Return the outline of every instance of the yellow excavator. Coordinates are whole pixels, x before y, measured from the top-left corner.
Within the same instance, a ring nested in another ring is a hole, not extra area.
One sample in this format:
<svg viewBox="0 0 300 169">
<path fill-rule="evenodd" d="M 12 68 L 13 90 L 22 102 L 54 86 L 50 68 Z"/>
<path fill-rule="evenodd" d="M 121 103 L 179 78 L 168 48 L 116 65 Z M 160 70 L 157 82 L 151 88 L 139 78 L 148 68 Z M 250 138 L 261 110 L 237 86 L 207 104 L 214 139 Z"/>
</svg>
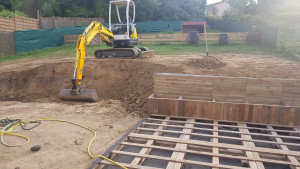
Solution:
<svg viewBox="0 0 300 169">
<path fill-rule="evenodd" d="M 138 44 L 137 31 L 134 24 L 135 16 L 135 3 L 131 0 L 116 0 L 110 1 L 109 8 L 109 28 L 105 27 L 102 23 L 98 22 L 93 22 L 87 27 L 82 35 L 80 35 L 76 46 L 76 56 L 75 67 L 73 76 L 72 80 L 72 89 L 62 89 L 59 94 L 59 99 L 67 101 L 86 101 L 93 102 L 98 100 L 98 97 L 94 89 L 82 89 L 82 79 L 83 67 L 85 62 L 86 52 L 86 47 L 92 40 L 95 36 L 100 35 L 100 36 L 106 44 L 106 45 L 114 48 L 110 49 L 104 49 L 95 51 L 95 56 L 97 59 L 110 58 L 141 58 L 153 56 L 156 51 L 150 50 L 146 47 L 133 47 Z M 112 25 L 111 22 L 111 17 L 112 5 L 115 5 L 118 19 L 119 23 Z M 121 7 L 125 7 L 126 12 L 126 16 L 121 21 L 119 8 L 123 8 Z M 132 12 L 133 15 L 132 20 L 129 15 L 130 7 L 134 8 Z"/>
</svg>

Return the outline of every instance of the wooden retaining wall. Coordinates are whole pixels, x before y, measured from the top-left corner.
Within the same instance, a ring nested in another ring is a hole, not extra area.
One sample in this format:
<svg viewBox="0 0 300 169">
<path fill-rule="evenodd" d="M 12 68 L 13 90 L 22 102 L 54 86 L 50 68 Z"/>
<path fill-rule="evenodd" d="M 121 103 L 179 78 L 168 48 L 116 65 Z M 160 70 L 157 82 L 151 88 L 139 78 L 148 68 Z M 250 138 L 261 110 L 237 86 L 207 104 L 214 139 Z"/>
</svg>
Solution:
<svg viewBox="0 0 300 169">
<path fill-rule="evenodd" d="M 164 42 L 168 42 L 174 44 L 182 44 L 187 43 L 188 38 L 188 34 L 138 34 L 139 42 L 140 42 L 144 44 L 156 44 Z M 236 43 L 243 43 L 246 41 L 247 33 L 248 32 L 236 32 L 232 33 L 224 33 L 227 34 L 228 34 L 228 39 L 229 41 L 233 41 Z M 207 33 L 207 40 L 210 41 L 218 41 L 219 39 L 220 34 L 224 34 L 223 33 Z M 205 38 L 203 33 L 199 34 L 200 43 L 204 43 Z"/>
<path fill-rule="evenodd" d="M 239 121 L 248 122 L 285 125 L 300 125 L 300 80 L 294 79 L 267 79 L 249 78 L 227 77 L 191 75 L 176 74 L 154 74 L 154 94 L 149 97 L 149 107 L 150 113 L 166 115 L 192 117 L 219 120 Z"/>
<path fill-rule="evenodd" d="M 0 57 L 4 57 L 14 55 L 16 54 L 15 50 L 14 33 L 12 32 L 4 32 L 0 31 Z"/>
<path fill-rule="evenodd" d="M 17 30 L 24 30 L 39 29 L 39 21 L 38 19 L 30 18 L 19 16 L 15 16 L 15 18 L 12 18 L 0 17 L 0 31 L 11 32 L 13 32 Z"/>
</svg>

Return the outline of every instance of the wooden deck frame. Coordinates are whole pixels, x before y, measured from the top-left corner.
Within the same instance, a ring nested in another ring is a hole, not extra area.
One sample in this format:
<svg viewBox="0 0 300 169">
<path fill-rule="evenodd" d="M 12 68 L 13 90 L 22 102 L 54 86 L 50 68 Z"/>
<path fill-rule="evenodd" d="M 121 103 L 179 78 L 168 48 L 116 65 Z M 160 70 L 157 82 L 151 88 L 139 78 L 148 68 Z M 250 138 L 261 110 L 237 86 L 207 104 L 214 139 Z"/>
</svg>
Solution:
<svg viewBox="0 0 300 169">
<path fill-rule="evenodd" d="M 144 169 L 164 168 L 171 169 L 184 169 L 192 166 L 198 168 L 206 168 L 243 169 L 266 169 L 287 168 L 296 169 L 300 168 L 300 127 L 295 127 L 260 124 L 254 123 L 225 121 L 211 120 L 187 117 L 174 117 L 159 115 L 151 115 L 138 127 L 116 148 L 111 153 L 108 157 L 118 162 L 127 168 Z M 116 168 L 115 166 L 106 161 L 102 160 L 97 167 L 107 169 Z"/>
</svg>

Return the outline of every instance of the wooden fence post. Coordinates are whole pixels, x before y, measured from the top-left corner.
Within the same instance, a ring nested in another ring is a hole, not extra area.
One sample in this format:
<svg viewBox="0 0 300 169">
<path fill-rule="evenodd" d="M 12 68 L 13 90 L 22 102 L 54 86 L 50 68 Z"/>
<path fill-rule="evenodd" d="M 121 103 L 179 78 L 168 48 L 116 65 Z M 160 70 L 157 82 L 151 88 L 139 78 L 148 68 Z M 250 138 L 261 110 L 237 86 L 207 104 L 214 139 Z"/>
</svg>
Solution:
<svg viewBox="0 0 300 169">
<path fill-rule="evenodd" d="M 41 11 L 37 10 L 37 19 L 40 20 L 40 12 Z"/>
<path fill-rule="evenodd" d="M 99 45 L 101 45 L 101 37 L 99 33 Z"/>
<path fill-rule="evenodd" d="M 15 12 L 14 17 L 14 29 L 16 32 L 17 28 L 17 19 L 16 21 L 17 16 Z"/>
</svg>

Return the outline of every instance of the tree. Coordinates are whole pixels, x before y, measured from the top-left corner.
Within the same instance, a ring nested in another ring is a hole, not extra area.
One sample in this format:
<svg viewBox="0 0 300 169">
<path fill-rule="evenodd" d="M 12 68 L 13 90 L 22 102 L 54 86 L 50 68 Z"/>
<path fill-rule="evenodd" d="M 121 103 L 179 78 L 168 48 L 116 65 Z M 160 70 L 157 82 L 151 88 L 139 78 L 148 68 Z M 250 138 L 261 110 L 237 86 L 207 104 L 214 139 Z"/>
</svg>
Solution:
<svg viewBox="0 0 300 169">
<path fill-rule="evenodd" d="M 250 14 L 255 14 L 255 10 L 252 9 L 254 9 L 256 5 L 256 1 L 254 0 L 225 0 L 226 2 L 230 4 L 231 8 L 232 15 L 233 14 L 239 16 Z"/>
<path fill-rule="evenodd" d="M 13 11 L 19 10 L 25 13 L 31 17 L 36 17 L 37 13 L 37 10 L 41 10 L 42 16 L 61 16 L 84 17 L 104 17 L 107 22 L 108 20 L 108 12 L 109 0 L 0 0 L 0 5 Z M 206 4 L 206 0 L 184 0 L 186 1 L 178 0 L 134 0 L 136 7 L 136 21 L 142 21 L 165 20 L 189 20 L 197 18 L 204 18 Z M 112 15 L 113 21 L 117 21 L 116 13 L 115 12 L 115 8 L 112 8 Z M 124 7 L 120 12 L 125 12 Z"/>
<path fill-rule="evenodd" d="M 231 10 L 229 11 L 224 12 L 222 17 L 224 20 L 237 21 L 245 20 L 245 15 L 246 17 L 247 18 L 251 18 L 251 16 L 256 15 L 258 10 L 257 9 L 257 5 L 256 0 L 225 0 L 225 2 L 229 3 Z"/>
<path fill-rule="evenodd" d="M 21 11 L 28 15 L 29 17 L 36 18 L 37 16 L 37 10 L 40 10 L 42 5 L 42 0 L 11 0 L 12 10 L 14 11 L 19 10 L 17 11 Z"/>
<path fill-rule="evenodd" d="M 156 13 L 153 20 L 188 20 L 200 18 L 204 18 L 205 16 L 206 0 L 188 0 L 184 1 L 180 0 L 161 0 Z"/>
<path fill-rule="evenodd" d="M 51 4 L 46 2 L 46 3 L 43 4 L 41 8 L 42 12 L 42 16 L 44 17 L 53 16 L 54 14 Z"/>
<path fill-rule="evenodd" d="M 109 4 L 107 0 L 96 0 L 95 9 L 95 14 L 96 16 L 100 16 L 104 18 L 106 22 L 107 20 L 108 22 L 108 6 Z"/>
<path fill-rule="evenodd" d="M 0 0 L 0 5 L 9 10 L 11 9 L 11 4 L 10 0 Z"/>
<path fill-rule="evenodd" d="M 214 5 L 209 5 L 207 8 L 207 15 L 217 16 L 217 15 L 219 11 Z"/>
<path fill-rule="evenodd" d="M 299 13 L 300 5 L 300 1 L 298 0 L 290 0 L 286 1 L 278 0 L 258 0 L 258 8 L 259 12 L 258 14 L 268 21 L 275 21 L 284 20 L 289 21 L 289 20 L 293 22 L 295 21 L 299 21 L 300 19 L 300 11 Z"/>
</svg>

